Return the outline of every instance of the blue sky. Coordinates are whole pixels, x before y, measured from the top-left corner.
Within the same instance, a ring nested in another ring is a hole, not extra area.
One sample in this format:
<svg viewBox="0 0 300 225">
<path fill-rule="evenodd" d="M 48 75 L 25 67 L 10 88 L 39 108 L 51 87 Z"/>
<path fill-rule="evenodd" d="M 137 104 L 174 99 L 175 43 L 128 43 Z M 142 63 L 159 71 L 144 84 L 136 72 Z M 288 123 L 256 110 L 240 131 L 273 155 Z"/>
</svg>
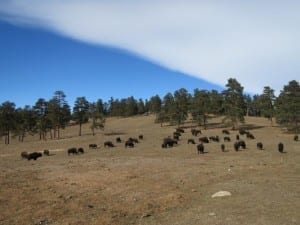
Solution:
<svg viewBox="0 0 300 225">
<path fill-rule="evenodd" d="M 72 105 L 76 97 L 85 96 L 91 101 L 101 98 L 105 101 L 111 97 L 124 98 L 132 95 L 136 98 L 148 98 L 156 94 L 163 95 L 183 87 L 192 92 L 194 88 L 221 89 L 230 77 L 236 78 L 249 93 L 261 93 L 264 86 L 269 86 L 279 92 L 291 79 L 299 80 L 300 68 L 300 2 L 293 0 L 282 1 L 256 0 L 250 1 L 234 0 L 218 1 L 198 0 L 163 0 L 143 1 L 131 0 L 113 1 L 103 0 L 69 1 L 47 0 L 42 1 L 34 0 L 0 0 L 0 103 L 6 100 L 12 101 L 21 106 L 25 104 L 33 105 L 38 97 L 51 98 L 55 90 L 61 89 L 66 93 L 68 102 Z"/>
<path fill-rule="evenodd" d="M 8 100 L 14 102 L 20 107 L 26 105 L 34 105 L 38 98 L 51 99 L 56 90 L 64 90 L 67 100 L 72 107 L 76 97 L 84 96 L 90 101 L 95 101 L 100 98 L 106 102 L 112 97 L 121 99 L 133 96 L 137 99 L 141 98 L 145 100 L 157 94 L 162 97 L 169 92 L 173 93 L 176 90 L 182 87 L 186 88 L 191 94 L 195 88 L 212 89 L 221 90 L 221 87 L 191 76 L 178 72 L 173 71 L 152 63 L 123 50 L 90 44 L 59 36 L 41 29 L 37 29 L 15 26 L 4 22 L 0 22 L 0 72 L 1 76 L 0 89 L 0 103 Z"/>
</svg>

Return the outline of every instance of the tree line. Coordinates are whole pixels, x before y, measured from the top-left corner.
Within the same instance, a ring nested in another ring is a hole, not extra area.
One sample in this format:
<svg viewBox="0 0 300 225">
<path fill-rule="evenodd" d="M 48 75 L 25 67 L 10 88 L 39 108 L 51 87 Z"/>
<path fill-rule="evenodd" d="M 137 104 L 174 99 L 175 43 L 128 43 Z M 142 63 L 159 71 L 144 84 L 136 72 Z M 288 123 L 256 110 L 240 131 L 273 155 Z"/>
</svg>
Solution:
<svg viewBox="0 0 300 225">
<path fill-rule="evenodd" d="M 90 102 L 84 97 L 77 97 L 75 101 L 72 110 L 66 99 L 66 94 L 62 91 L 56 91 L 50 101 L 39 97 L 34 106 L 26 106 L 23 108 L 17 108 L 13 102 L 7 101 L 0 105 L 0 135 L 4 140 L 5 144 L 9 144 L 11 137 L 17 137 L 21 143 L 27 135 L 39 134 L 40 140 L 45 140 L 47 136 L 53 139 L 60 139 L 60 130 L 65 128 L 68 125 L 74 124 L 79 126 L 79 137 L 81 134 L 81 128 L 83 123 L 91 122 L 90 128 L 94 136 L 97 129 L 104 129 L 105 122 L 105 118 L 110 116 L 127 117 L 152 113 L 156 115 L 155 123 L 166 124 L 181 125 L 188 119 L 188 115 L 190 115 L 195 124 L 206 128 L 209 118 L 213 115 L 224 116 L 223 122 L 226 126 L 230 126 L 234 129 L 238 128 L 240 124 L 244 122 L 244 115 L 253 116 L 266 117 L 273 126 L 274 117 L 278 123 L 297 133 L 299 132 L 300 110 L 300 87 L 298 82 L 293 80 L 283 87 L 278 97 L 275 96 L 273 89 L 268 86 L 264 87 L 262 93 L 252 96 L 244 94 L 242 85 L 235 78 L 230 78 L 226 85 L 226 89 L 221 92 L 214 90 L 209 91 L 197 89 L 191 94 L 184 88 L 177 90 L 173 93 L 168 93 L 162 98 L 156 95 L 145 101 L 141 99 L 137 100 L 132 96 L 128 98 L 118 99 L 111 98 L 107 103 L 100 99 L 95 102 Z"/>
</svg>

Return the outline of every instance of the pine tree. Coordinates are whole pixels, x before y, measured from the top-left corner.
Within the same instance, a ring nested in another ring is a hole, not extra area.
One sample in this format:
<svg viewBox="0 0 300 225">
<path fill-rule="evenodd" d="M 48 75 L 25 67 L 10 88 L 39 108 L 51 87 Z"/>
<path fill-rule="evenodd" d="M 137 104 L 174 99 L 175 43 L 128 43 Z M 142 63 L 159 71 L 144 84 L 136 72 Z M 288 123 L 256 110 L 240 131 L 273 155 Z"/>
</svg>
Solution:
<svg viewBox="0 0 300 225">
<path fill-rule="evenodd" d="M 246 109 L 244 99 L 243 92 L 243 88 L 237 80 L 231 77 L 226 85 L 227 89 L 223 91 L 224 105 L 223 104 L 224 110 L 224 112 L 225 116 L 223 122 L 228 125 L 232 126 L 233 130 L 237 128 L 240 122 L 244 124 L 244 117 Z"/>
<path fill-rule="evenodd" d="M 294 80 L 291 80 L 287 86 L 286 84 L 277 99 L 275 103 L 276 111 L 276 118 L 277 122 L 281 125 L 287 126 L 290 129 L 295 131 L 295 133 L 299 133 L 300 113 L 300 87 L 298 82 Z"/>
<path fill-rule="evenodd" d="M 88 122 L 89 116 L 88 111 L 89 113 L 89 103 L 86 99 L 85 97 L 77 97 L 74 104 L 73 111 L 73 118 L 76 123 L 79 124 L 79 136 L 81 136 L 81 132 L 82 124 Z"/>
</svg>

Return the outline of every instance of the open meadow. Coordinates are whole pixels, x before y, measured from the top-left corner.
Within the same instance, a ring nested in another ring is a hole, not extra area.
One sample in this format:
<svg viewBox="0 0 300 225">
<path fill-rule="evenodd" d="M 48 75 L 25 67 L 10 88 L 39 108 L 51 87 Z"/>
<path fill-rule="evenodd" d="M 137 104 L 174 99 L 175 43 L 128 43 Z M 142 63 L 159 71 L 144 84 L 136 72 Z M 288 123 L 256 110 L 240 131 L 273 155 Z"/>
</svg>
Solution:
<svg viewBox="0 0 300 225">
<path fill-rule="evenodd" d="M 197 224 L 214 225 L 240 225 L 244 224 L 267 225 L 293 225 L 300 224 L 300 141 L 293 141 L 294 135 L 286 133 L 283 129 L 277 126 L 271 127 L 269 121 L 264 118 L 246 117 L 246 122 L 243 126 L 256 137 L 253 141 L 240 134 L 240 138 L 246 141 L 247 149 L 236 152 L 233 146 L 238 131 L 230 131 L 231 142 L 224 142 L 222 133 L 221 118 L 211 119 L 209 127 L 196 137 L 191 134 L 191 122 L 183 124 L 186 128 L 177 145 L 172 148 L 161 148 L 164 137 L 172 136 L 176 126 L 162 126 L 154 123 L 154 115 L 125 118 L 107 118 L 104 131 L 97 130 L 96 136 L 92 136 L 88 123 L 83 125 L 82 136 L 78 136 L 79 126 L 71 126 L 61 131 L 61 139 L 40 141 L 37 136 L 25 138 L 24 144 L 13 138 L 10 145 L 5 145 L 2 139 L 0 146 L 0 225 L 126 225 L 133 224 L 146 225 L 193 225 Z M 197 154 L 198 137 L 218 135 L 222 141 L 204 144 L 206 154 Z M 50 150 L 50 156 L 44 156 L 35 160 L 22 159 L 20 155 L 22 151 L 42 151 L 46 149 Z M 124 148 L 124 141 L 131 137 L 137 138 L 142 133 L 144 138 L 133 148 Z M 85 154 L 67 155 L 67 149 L 72 147 L 84 147 Z M 231 196 L 214 198 L 210 196 L 219 191 L 229 191 Z M 107 148 L 102 144 L 106 141 L 112 141 L 117 147 Z M 283 143 L 285 153 L 279 153 L 277 147 L 279 142 Z M 257 142 L 262 142 L 265 150 L 257 150 L 256 146 Z M 88 149 L 90 143 L 96 144 L 101 147 L 95 149 Z M 188 138 L 195 138 L 196 144 L 187 144 Z M 222 153 L 220 145 L 225 144 L 226 150 Z M 116 143 L 116 137 L 120 137 L 123 143 Z"/>
</svg>

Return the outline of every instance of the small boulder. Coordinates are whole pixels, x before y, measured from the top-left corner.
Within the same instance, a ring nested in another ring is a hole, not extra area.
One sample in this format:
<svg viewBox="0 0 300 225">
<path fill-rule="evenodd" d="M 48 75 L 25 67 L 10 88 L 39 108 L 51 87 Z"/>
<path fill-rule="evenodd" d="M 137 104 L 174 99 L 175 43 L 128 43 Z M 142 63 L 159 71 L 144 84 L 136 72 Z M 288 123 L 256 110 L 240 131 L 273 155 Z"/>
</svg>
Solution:
<svg viewBox="0 0 300 225">
<path fill-rule="evenodd" d="M 231 193 L 227 191 L 221 191 L 217 192 L 211 196 L 213 198 L 218 197 L 231 196 Z"/>
</svg>

